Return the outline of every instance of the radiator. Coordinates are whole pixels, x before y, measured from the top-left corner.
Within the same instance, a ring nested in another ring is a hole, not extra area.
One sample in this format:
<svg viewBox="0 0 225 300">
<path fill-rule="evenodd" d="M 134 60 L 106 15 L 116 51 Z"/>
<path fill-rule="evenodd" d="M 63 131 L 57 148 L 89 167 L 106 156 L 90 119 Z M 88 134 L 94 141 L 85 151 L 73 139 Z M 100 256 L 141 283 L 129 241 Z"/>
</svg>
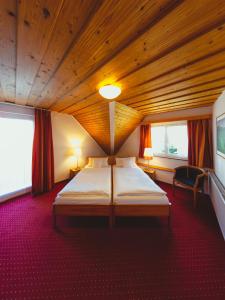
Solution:
<svg viewBox="0 0 225 300">
<path fill-rule="evenodd" d="M 209 177 L 209 191 L 212 203 L 218 220 L 218 222 L 224 238 L 225 240 L 225 189 L 214 172 L 210 172 Z"/>
</svg>

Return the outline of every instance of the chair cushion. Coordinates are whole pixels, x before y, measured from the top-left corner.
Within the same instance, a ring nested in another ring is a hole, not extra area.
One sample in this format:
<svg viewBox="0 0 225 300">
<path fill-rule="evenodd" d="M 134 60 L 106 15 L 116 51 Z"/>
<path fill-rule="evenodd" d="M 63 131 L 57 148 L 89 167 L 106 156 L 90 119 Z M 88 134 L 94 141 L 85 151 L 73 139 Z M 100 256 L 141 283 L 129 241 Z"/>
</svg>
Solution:
<svg viewBox="0 0 225 300">
<path fill-rule="evenodd" d="M 187 178 L 189 177 L 180 177 L 178 181 L 181 183 L 182 183 L 189 186 L 193 187 L 195 183 L 195 179 L 193 178 L 189 178 L 191 177 Z"/>
<path fill-rule="evenodd" d="M 188 168 L 185 166 L 186 167 L 181 167 L 177 169 L 176 168 L 175 178 L 178 180 L 180 180 L 180 178 L 187 177 L 187 172 Z"/>
</svg>

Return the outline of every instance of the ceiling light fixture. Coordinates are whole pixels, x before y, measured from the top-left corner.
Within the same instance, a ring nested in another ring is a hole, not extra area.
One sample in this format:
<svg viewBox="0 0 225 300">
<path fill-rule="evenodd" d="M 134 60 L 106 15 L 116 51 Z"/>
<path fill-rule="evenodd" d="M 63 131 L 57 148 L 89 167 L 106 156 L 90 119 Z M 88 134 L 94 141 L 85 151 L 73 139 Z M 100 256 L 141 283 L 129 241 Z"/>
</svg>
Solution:
<svg viewBox="0 0 225 300">
<path fill-rule="evenodd" d="M 121 88 L 119 86 L 113 85 L 109 84 L 111 85 L 106 85 L 101 87 L 99 90 L 100 95 L 104 98 L 109 99 L 113 99 L 117 97 L 121 94 Z"/>
</svg>

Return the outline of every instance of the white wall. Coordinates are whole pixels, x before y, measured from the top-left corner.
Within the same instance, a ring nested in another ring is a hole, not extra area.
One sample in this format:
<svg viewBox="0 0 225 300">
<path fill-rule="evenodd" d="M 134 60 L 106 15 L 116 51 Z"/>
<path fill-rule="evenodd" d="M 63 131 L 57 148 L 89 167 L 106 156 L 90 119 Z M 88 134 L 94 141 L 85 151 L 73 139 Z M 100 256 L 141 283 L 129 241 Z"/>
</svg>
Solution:
<svg viewBox="0 0 225 300">
<path fill-rule="evenodd" d="M 72 150 L 74 146 L 80 146 L 82 151 L 82 155 L 79 161 L 79 166 L 83 166 L 86 162 L 86 158 L 89 156 L 105 156 L 105 152 L 101 148 L 73 116 L 65 114 L 60 113 L 52 112 L 51 116 L 52 118 L 52 124 L 53 140 L 54 150 L 55 172 L 55 182 L 58 182 L 67 179 L 69 175 L 69 171 L 71 167 L 74 167 L 75 163 L 74 159 L 72 155 Z"/>
<path fill-rule="evenodd" d="M 224 187 L 220 187 L 220 189 L 219 190 L 220 183 L 217 183 L 217 180 L 212 179 L 211 184 L 211 193 L 210 193 L 212 201 L 213 206 L 224 238 L 225 240 L 225 200 L 221 193 L 222 189 L 224 194 L 225 187 L 225 158 L 224 158 L 220 156 L 216 153 L 217 143 L 216 119 L 219 116 L 225 113 L 225 92 L 222 93 L 222 94 L 213 105 L 213 133 L 214 155 L 214 165 L 215 173 L 217 177 Z"/>
<path fill-rule="evenodd" d="M 215 103 L 213 107 L 213 131 L 214 151 L 214 166 L 215 172 L 217 176 L 225 187 L 225 159 L 217 154 L 216 153 L 216 147 L 217 145 L 216 140 L 217 136 L 216 129 L 216 118 L 221 115 L 225 113 L 225 90 Z"/>
<path fill-rule="evenodd" d="M 146 117 L 143 121 L 161 121 L 166 120 L 171 118 L 182 117 L 187 117 L 203 115 L 212 113 L 212 107 L 204 107 L 202 108 L 190 109 L 173 112 L 164 113 L 151 115 Z M 117 153 L 118 156 L 134 156 L 138 157 L 139 149 L 140 127 L 139 125 L 128 138 Z M 171 168 L 172 169 L 179 166 L 188 164 L 188 160 L 183 160 L 173 159 L 158 157 L 154 157 L 149 164 L 153 165 L 160 166 L 167 168 Z M 159 170 L 156 171 L 156 176 L 158 180 L 163 181 L 168 183 L 172 183 L 173 173 Z M 143 159 L 139 159 L 140 162 L 148 163 Z"/>
<path fill-rule="evenodd" d="M 225 190 L 222 186 L 220 182 L 218 181 L 217 177 L 212 174 L 209 179 L 209 187 L 211 200 L 218 220 L 224 239 L 225 239 L 225 199 L 224 201 L 225 194 Z"/>
</svg>

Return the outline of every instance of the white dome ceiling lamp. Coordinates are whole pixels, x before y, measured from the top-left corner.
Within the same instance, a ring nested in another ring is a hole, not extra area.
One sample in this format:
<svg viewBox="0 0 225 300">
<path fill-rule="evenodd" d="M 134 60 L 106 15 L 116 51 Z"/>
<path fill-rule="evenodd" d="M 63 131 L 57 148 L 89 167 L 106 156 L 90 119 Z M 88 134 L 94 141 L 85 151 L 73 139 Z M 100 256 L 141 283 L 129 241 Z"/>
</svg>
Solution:
<svg viewBox="0 0 225 300">
<path fill-rule="evenodd" d="M 121 93 L 121 88 L 118 86 L 112 84 L 108 84 L 108 85 L 103 86 L 99 88 L 99 92 L 102 97 L 108 99 L 113 99 L 118 97 Z"/>
</svg>

